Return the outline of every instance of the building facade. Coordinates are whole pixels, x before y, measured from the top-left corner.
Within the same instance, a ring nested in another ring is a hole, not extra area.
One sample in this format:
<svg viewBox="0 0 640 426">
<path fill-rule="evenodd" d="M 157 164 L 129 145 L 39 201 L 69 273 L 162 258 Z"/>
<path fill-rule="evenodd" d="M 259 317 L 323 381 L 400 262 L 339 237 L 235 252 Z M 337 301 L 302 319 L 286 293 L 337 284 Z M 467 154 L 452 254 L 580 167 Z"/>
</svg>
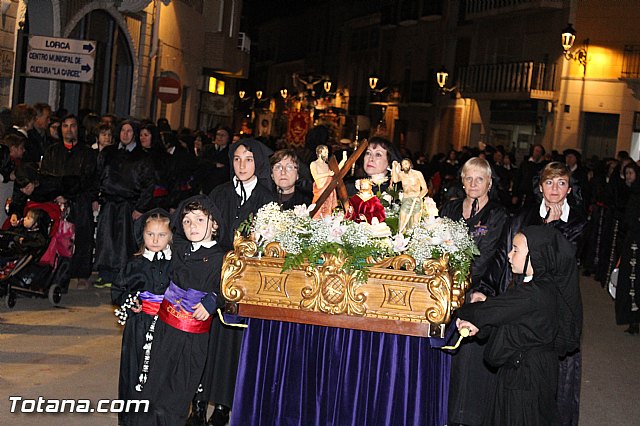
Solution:
<svg viewBox="0 0 640 426">
<path fill-rule="evenodd" d="M 2 69 L 0 80 L 0 108 L 19 103 L 48 102 L 54 110 L 63 109 L 77 114 L 90 110 L 99 114 L 114 113 L 121 117 L 152 118 L 167 117 L 173 127 L 206 128 L 219 124 L 232 124 L 236 80 L 248 76 L 250 42 L 240 30 L 242 0 L 121 0 L 117 1 L 49 0 L 10 1 L 2 0 L 2 30 L 0 42 Z M 65 40 L 85 40 L 77 47 L 88 46 L 91 51 L 72 52 L 67 55 L 53 55 L 49 49 L 59 39 L 63 48 Z M 70 62 L 83 63 L 75 72 Z"/>
<path fill-rule="evenodd" d="M 382 121 L 389 137 L 413 151 L 431 154 L 483 143 L 503 146 L 524 155 L 533 143 L 542 143 L 547 150 L 580 149 L 585 156 L 613 156 L 618 150 L 628 150 L 637 160 L 640 128 L 639 78 L 640 70 L 640 34 L 632 28 L 640 16 L 640 9 L 633 0 L 603 3 L 596 0 L 409 0 L 393 1 L 380 0 L 367 2 L 313 2 L 304 10 L 266 21 L 258 27 L 256 36 L 259 41 L 251 80 L 276 96 L 281 86 L 296 91 L 291 74 L 326 76 L 331 79 L 337 96 L 335 106 L 346 110 L 348 116 L 367 116 L 373 125 Z M 569 22 L 579 31 L 574 45 L 565 56 L 560 35 Z M 436 83 L 436 74 L 443 66 L 449 71 L 449 78 L 442 91 Z M 586 66 L 570 58 L 585 48 Z M 374 73 L 380 80 L 374 91 L 369 87 L 368 79 Z"/>
</svg>

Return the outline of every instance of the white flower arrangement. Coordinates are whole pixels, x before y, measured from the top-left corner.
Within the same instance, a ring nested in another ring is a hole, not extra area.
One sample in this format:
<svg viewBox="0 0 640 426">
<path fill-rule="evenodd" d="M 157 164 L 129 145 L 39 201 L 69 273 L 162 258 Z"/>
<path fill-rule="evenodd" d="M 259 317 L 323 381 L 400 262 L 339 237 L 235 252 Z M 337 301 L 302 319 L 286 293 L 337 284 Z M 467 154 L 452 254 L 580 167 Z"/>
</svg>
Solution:
<svg viewBox="0 0 640 426">
<path fill-rule="evenodd" d="M 348 260 L 344 267 L 362 273 L 359 278 L 366 279 L 367 257 L 380 258 L 399 255 L 405 253 L 415 258 L 419 273 L 425 259 L 440 257 L 447 253 L 453 269 L 461 272 L 460 276 L 463 281 L 468 274 L 473 256 L 478 255 L 478 250 L 464 223 L 433 216 L 435 205 L 428 204 L 428 214 L 406 235 L 399 234 L 393 235 L 385 222 L 369 224 L 365 222 L 358 223 L 345 219 L 342 213 L 320 219 L 311 219 L 307 206 L 297 206 L 292 210 L 282 211 L 277 203 L 269 203 L 261 208 L 253 219 L 252 230 L 259 252 L 263 252 L 265 246 L 272 242 L 279 242 L 282 248 L 287 254 L 285 269 L 297 266 L 306 261 L 313 263 L 318 262 L 322 253 L 336 253 L 339 248 L 347 255 Z"/>
</svg>

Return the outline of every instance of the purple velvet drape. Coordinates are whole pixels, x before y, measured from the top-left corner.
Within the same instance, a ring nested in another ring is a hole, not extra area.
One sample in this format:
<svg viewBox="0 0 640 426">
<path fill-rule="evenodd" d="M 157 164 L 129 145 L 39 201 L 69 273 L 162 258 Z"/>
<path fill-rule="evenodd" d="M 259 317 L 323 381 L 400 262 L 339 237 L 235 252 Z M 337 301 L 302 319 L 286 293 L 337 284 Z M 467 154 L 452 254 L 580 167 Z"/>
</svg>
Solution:
<svg viewBox="0 0 640 426">
<path fill-rule="evenodd" d="M 244 337 L 236 385 L 231 423 L 236 425 L 446 425 L 450 356 L 440 350 L 431 348 L 429 339 L 391 334 L 252 319 Z"/>
</svg>

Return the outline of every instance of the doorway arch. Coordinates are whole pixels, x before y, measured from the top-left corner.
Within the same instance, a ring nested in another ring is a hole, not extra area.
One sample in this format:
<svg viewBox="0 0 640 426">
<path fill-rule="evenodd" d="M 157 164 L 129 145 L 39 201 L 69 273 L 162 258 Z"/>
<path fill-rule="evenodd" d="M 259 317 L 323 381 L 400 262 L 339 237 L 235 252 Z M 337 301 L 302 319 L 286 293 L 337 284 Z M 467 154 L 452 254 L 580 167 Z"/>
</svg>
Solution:
<svg viewBox="0 0 640 426">
<path fill-rule="evenodd" d="M 67 24 L 62 37 L 97 41 L 94 66 L 94 79 L 92 83 L 60 82 L 60 106 L 71 112 L 79 113 L 90 110 L 102 114 L 109 112 L 125 118 L 130 115 L 133 108 L 133 94 L 137 88 L 136 76 L 137 64 L 133 50 L 131 37 L 122 16 L 118 12 L 89 5 L 77 13 Z"/>
</svg>

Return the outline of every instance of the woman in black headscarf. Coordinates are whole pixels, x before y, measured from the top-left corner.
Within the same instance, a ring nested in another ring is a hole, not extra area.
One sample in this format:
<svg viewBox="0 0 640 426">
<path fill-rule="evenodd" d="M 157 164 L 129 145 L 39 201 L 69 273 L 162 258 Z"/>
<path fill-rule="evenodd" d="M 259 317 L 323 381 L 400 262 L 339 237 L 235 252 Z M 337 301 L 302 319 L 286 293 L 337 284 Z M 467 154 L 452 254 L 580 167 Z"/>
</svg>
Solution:
<svg viewBox="0 0 640 426">
<path fill-rule="evenodd" d="M 230 250 L 233 246 L 233 235 L 241 223 L 247 219 L 251 213 L 255 214 L 259 208 L 268 203 L 275 200 L 271 190 L 272 186 L 270 173 L 269 156 L 274 152 L 258 140 L 250 139 L 244 139 L 231 146 L 229 152 L 229 160 L 231 164 L 231 181 L 227 182 L 216 187 L 209 196 L 214 203 L 220 210 L 223 216 L 225 225 L 227 229 L 225 240 L 221 241 L 224 247 Z"/>
<path fill-rule="evenodd" d="M 100 210 L 97 227 L 95 268 L 99 273 L 99 278 L 94 285 L 101 287 L 110 286 L 137 248 L 133 232 L 133 222 L 153 206 L 153 193 L 155 182 L 153 163 L 139 144 L 138 122 L 124 121 L 120 127 L 118 143 L 104 148 L 98 156 L 97 169 Z M 94 211 L 98 209 L 96 204 Z"/>
<path fill-rule="evenodd" d="M 625 183 L 628 187 L 629 195 L 625 211 L 622 232 L 625 236 L 621 246 L 621 253 L 618 283 L 615 304 L 616 322 L 620 325 L 630 324 L 625 332 L 632 334 L 640 334 L 640 207 L 640 170 L 633 162 L 624 167 Z"/>
<path fill-rule="evenodd" d="M 261 142 L 251 139 L 244 139 L 231 146 L 229 152 L 232 180 L 215 187 L 209 197 L 221 212 L 224 225 L 220 239 L 221 246 L 227 250 L 232 250 L 234 233 L 241 224 L 264 205 L 275 200 L 271 188 L 269 157 L 273 152 Z M 206 366 L 202 381 L 204 391 L 197 394 L 194 399 L 189 424 L 201 424 L 207 410 L 207 405 L 209 401 L 215 404 L 215 409 L 208 423 L 216 425 L 223 425 L 227 423 L 232 404 L 243 330 L 224 325 L 215 318 L 212 325 Z"/>
<path fill-rule="evenodd" d="M 515 236 L 509 259 L 513 272 L 525 275 L 523 284 L 509 289 L 505 293 L 478 303 L 466 304 L 458 310 L 458 329 L 468 328 L 471 336 L 489 337 L 483 357 L 487 363 L 497 368 L 497 387 L 484 424 L 513 426 L 529 424 L 544 425 L 561 424 L 555 398 L 558 369 L 558 358 L 578 348 L 582 329 L 582 306 L 575 257 L 575 249 L 559 231 L 545 226 L 530 226 Z"/>
</svg>

